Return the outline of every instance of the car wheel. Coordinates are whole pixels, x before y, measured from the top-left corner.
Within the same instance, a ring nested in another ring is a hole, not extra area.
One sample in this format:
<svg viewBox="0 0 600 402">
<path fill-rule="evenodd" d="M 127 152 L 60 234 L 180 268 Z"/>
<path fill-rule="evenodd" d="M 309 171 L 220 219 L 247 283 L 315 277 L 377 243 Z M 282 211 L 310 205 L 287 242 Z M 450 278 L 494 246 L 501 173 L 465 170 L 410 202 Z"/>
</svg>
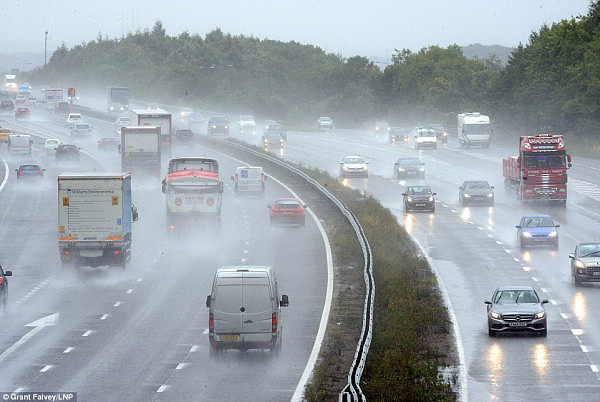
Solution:
<svg viewBox="0 0 600 402">
<path fill-rule="evenodd" d="M 490 337 L 494 337 L 496 336 L 496 332 L 495 331 L 490 328 L 492 327 L 488 327 L 488 334 Z"/>
<path fill-rule="evenodd" d="M 436 207 L 435 209 L 435 205 L 434 205 L 431 210 L 432 213 L 435 213 Z"/>
<path fill-rule="evenodd" d="M 520 250 L 524 250 L 526 246 L 524 241 L 522 238 L 519 242 L 520 248 Z"/>
<path fill-rule="evenodd" d="M 547 328 L 546 328 L 542 330 L 541 330 L 539 334 L 542 337 L 547 337 Z"/>
<path fill-rule="evenodd" d="M 465 199 L 464 198 L 463 196 L 461 199 L 461 204 L 463 207 L 467 206 L 467 203 Z"/>
<path fill-rule="evenodd" d="M 581 286 L 581 281 L 577 276 L 575 273 L 575 272 L 572 268 L 572 272 L 573 282 L 575 286 Z"/>
</svg>

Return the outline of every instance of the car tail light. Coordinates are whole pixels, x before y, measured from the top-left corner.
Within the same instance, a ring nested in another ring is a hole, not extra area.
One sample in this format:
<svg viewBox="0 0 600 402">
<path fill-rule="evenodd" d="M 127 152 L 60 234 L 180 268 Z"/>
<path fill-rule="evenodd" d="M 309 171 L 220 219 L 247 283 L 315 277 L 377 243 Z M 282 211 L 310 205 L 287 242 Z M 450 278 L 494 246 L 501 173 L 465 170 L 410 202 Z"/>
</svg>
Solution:
<svg viewBox="0 0 600 402">
<path fill-rule="evenodd" d="M 277 313 L 275 312 L 273 313 L 272 314 L 272 332 L 275 333 L 277 332 L 278 321 L 277 318 Z"/>
<path fill-rule="evenodd" d="M 4 278 L 0 277 L 0 286 L 3 282 L 3 279 Z"/>
<path fill-rule="evenodd" d="M 42 173 L 42 171 L 37 171 L 37 174 L 41 175 Z"/>
<path fill-rule="evenodd" d="M 24 171 L 18 171 L 19 176 L 20 175 L 24 174 Z"/>
<path fill-rule="evenodd" d="M 69 255 L 69 251 L 67 250 L 63 250 L 62 253 L 64 255 Z"/>
<path fill-rule="evenodd" d="M 296 211 L 300 212 L 304 210 L 303 209 L 302 206 L 298 206 L 296 209 Z"/>
<path fill-rule="evenodd" d="M 209 331 L 210 333 L 214 333 L 214 316 L 211 312 L 209 315 Z"/>
<path fill-rule="evenodd" d="M 114 250 L 113 254 L 116 255 L 120 255 L 121 254 L 120 250 Z"/>
</svg>

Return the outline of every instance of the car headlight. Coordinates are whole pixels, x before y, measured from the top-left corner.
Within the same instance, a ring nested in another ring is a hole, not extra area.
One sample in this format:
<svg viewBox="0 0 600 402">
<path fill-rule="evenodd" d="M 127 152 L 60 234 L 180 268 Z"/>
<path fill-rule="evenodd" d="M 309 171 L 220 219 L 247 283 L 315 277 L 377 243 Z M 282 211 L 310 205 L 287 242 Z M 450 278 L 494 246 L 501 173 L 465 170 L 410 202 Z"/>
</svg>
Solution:
<svg viewBox="0 0 600 402">
<path fill-rule="evenodd" d="M 424 167 L 420 167 L 419 170 L 420 172 L 424 172 L 425 171 Z"/>
<path fill-rule="evenodd" d="M 523 237 L 530 238 L 532 237 L 532 234 L 529 232 L 523 232 Z"/>
<path fill-rule="evenodd" d="M 544 318 L 545 314 L 545 312 L 543 311 L 541 312 L 539 312 L 535 314 L 535 318 L 538 319 Z"/>
<path fill-rule="evenodd" d="M 555 231 L 551 231 L 553 232 L 550 232 L 548 236 L 551 237 L 555 237 L 557 236 L 557 232 Z"/>
<path fill-rule="evenodd" d="M 434 200 L 433 196 L 430 196 L 429 198 L 429 202 L 433 202 Z"/>
<path fill-rule="evenodd" d="M 585 268 L 585 267 L 584 263 L 578 260 L 575 262 L 575 266 L 578 268 L 583 268 L 581 269 Z"/>
<path fill-rule="evenodd" d="M 400 167 L 399 169 L 398 167 L 398 172 L 404 172 L 405 170 L 405 169 Z"/>
<path fill-rule="evenodd" d="M 464 193 L 464 197 L 466 198 L 470 198 L 470 194 L 466 193 Z"/>
<path fill-rule="evenodd" d="M 489 198 L 493 198 L 494 194 L 492 193 L 488 193 L 487 197 Z"/>
<path fill-rule="evenodd" d="M 225 125 L 224 128 L 227 129 L 228 127 L 228 125 Z"/>
<path fill-rule="evenodd" d="M 342 169 L 344 170 L 348 170 L 348 167 L 347 166 L 343 166 Z"/>
<path fill-rule="evenodd" d="M 495 319 L 500 319 L 501 317 L 502 316 L 498 313 L 493 311 L 491 313 L 490 311 L 490 316 Z"/>
<path fill-rule="evenodd" d="M 447 136 L 447 132 L 444 132 L 443 135 L 445 138 Z"/>
<path fill-rule="evenodd" d="M 412 202 L 412 197 L 408 196 L 410 197 L 407 197 L 407 201 L 410 202 Z"/>
</svg>

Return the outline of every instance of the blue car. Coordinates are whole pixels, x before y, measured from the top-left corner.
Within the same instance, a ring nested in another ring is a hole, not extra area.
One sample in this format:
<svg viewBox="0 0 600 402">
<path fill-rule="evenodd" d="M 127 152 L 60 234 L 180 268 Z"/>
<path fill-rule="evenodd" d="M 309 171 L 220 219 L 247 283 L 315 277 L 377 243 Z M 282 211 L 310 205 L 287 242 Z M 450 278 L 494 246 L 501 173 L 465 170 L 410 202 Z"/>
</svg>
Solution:
<svg viewBox="0 0 600 402">
<path fill-rule="evenodd" d="M 549 215 L 535 215 L 533 216 L 524 216 L 522 217 L 519 225 L 516 225 L 517 231 L 517 240 L 522 250 L 531 245 L 550 245 L 554 249 L 558 249 L 558 234 L 557 229 L 561 225 L 556 224 Z"/>
<path fill-rule="evenodd" d="M 21 164 L 15 171 L 17 175 L 17 180 L 19 181 L 23 179 L 37 179 L 41 180 L 44 176 L 45 169 L 42 169 L 39 165 L 35 164 Z"/>
</svg>

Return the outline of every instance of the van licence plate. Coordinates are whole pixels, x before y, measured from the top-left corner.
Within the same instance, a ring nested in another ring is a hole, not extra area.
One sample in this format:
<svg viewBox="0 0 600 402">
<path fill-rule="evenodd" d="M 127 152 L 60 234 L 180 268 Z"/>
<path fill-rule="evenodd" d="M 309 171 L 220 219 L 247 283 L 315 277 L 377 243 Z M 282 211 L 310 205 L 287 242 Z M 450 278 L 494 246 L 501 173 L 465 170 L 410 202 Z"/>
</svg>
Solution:
<svg viewBox="0 0 600 402">
<path fill-rule="evenodd" d="M 237 341 L 239 340 L 239 336 L 237 335 L 220 335 L 219 337 L 220 341 Z"/>
</svg>

